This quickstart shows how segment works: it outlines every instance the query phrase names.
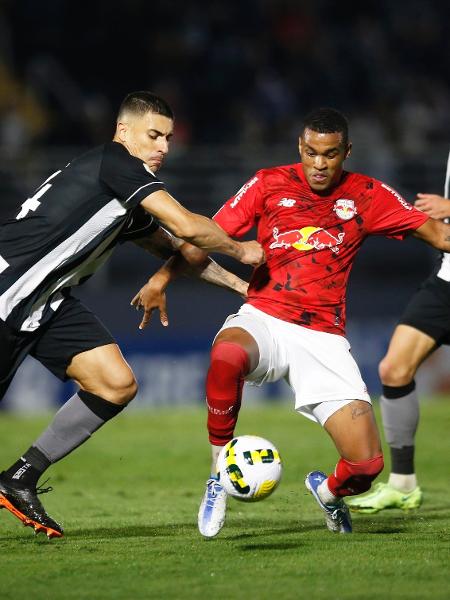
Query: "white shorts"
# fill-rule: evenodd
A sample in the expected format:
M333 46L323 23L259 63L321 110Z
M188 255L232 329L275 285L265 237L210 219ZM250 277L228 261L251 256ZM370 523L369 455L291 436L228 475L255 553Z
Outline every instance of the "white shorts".
M248 304L244 304L237 313L228 317L220 330L237 327L246 330L255 340L259 348L260 359L257 367L245 379L256 386L266 382L274 382L284 377L295 394L295 409L307 417L323 425L332 414L353 400L361 400L371 403L370 397L357 365L350 352L350 345L346 337L310 329L272 317Z

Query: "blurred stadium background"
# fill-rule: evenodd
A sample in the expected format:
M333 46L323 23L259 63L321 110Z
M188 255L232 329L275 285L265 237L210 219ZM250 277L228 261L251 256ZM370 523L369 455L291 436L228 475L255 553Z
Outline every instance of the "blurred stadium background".
M112 136L116 111L125 93L145 88L164 96L176 111L176 128L172 151L161 174L170 192L190 209L211 216L258 168L297 161L297 139L302 116L313 107L330 104L349 116L354 151L348 167L387 181L412 201L418 192L442 193L450 135L450 63L449 10L447 1L395 3L388 0L367 0L363 3L337 3L332 0L242 0L238 2L165 0L161 2L92 0L87 7L71 0L0 1L0 186L2 218L23 201L43 179L88 147L102 143ZM139 317L129 305L130 299L160 263L128 243L116 251L113 261L78 293L112 330L135 371L141 387L135 407L203 402L203 387L209 343L226 316L237 309L241 301L229 293L184 279L168 290L170 329L162 329L156 315L147 331L138 331ZM432 268L438 254L416 241L397 242L383 239L368 240L357 261L350 282L348 336L372 394L380 393L376 367L384 352L393 327L411 293ZM31 359L27 359L6 398L3 408L35 412L62 402L70 391ZM429 393L450 391L449 352L442 348L423 368L418 379L421 390ZM247 391L247 401L267 401L289 393L280 383ZM243 266L219 257L219 261L245 278L250 273Z

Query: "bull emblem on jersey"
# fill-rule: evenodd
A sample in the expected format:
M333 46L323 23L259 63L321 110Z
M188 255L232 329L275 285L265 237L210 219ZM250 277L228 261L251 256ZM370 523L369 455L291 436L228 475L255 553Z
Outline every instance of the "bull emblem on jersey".
M344 220L348 220L358 213L353 200L345 199L339 199L335 202L333 210L338 217Z
M279 232L278 228L273 228L273 237L275 241L270 244L269 249L282 248L286 249L293 247L298 250L303 251L314 249L321 250L328 248L336 255L339 251L339 246L344 239L345 233L341 232L335 236L325 229L312 226L308 226L297 230L291 230L284 232Z

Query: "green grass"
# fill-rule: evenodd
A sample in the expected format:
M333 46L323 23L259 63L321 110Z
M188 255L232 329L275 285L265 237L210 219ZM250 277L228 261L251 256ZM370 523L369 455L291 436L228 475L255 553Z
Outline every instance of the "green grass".
M209 466L209 451L204 428L204 411L184 409L124 414L101 430L84 446L48 471L55 491L41 498L50 514L65 525L66 537L49 541L42 535L36 537L5 510L0 515L0 597L4 599L184 599L232 598L237 599L426 599L450 598L448 570L449 558L449 408L448 400L424 403L418 439L417 468L426 497L422 509L408 515L396 510L372 516L354 516L354 535L346 536L331 534L325 528L321 513L303 487L304 474L316 467L330 472L337 458L332 444L320 427L295 414L290 406L282 404L268 408L243 409L237 433L254 433L269 438L279 447L285 466L282 483L274 495L261 503L247 504L231 500L226 526L215 540L203 540L196 529L196 516ZM3 414L0 418L3 466L9 465L21 451L25 450L49 419L25 419Z

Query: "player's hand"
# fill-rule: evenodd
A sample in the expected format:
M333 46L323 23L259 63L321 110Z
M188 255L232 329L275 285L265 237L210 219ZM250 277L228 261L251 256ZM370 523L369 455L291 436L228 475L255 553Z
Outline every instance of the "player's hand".
M418 193L415 203L415 207L429 216L436 219L442 219L450 216L450 200L436 194Z
M140 290L131 301L131 305L135 306L136 310L144 309L144 314L138 329L144 329L149 323L152 313L155 309L159 309L161 324L166 328L169 324L166 303L166 295L158 282L157 278L153 277Z
M256 267L265 262L265 254L263 249L259 242L252 240L253 241L240 242L242 251L243 251L240 261L245 264L248 264Z

